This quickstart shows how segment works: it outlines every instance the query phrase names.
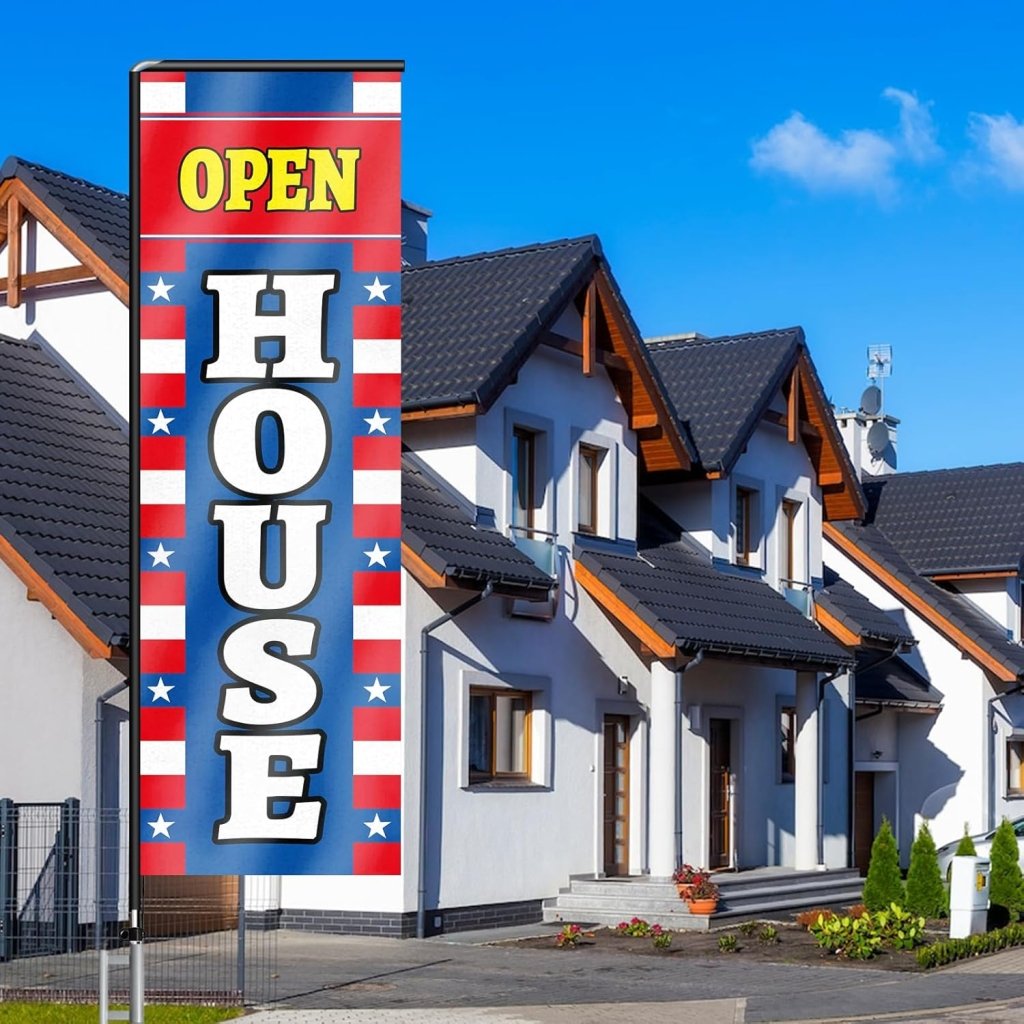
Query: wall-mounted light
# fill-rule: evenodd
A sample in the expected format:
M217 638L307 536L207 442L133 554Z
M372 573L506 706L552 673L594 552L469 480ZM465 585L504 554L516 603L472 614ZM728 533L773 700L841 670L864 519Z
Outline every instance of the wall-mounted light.
M621 675L618 679L618 693L621 697L629 693L631 684L627 675Z
M882 750L873 750L872 753L872 758L877 761L882 757Z

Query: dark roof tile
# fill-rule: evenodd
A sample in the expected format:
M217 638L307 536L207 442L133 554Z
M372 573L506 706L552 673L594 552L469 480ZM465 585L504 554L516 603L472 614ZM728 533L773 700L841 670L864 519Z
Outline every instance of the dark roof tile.
M1024 677L1024 647L1007 639L1005 629L983 612L965 596L948 591L918 573L882 530L873 525L861 525L851 522L839 522L831 524L837 531L889 573L896 577L918 597L981 648L1018 679Z
M548 593L553 581L507 538L494 530L477 526L465 507L414 457L403 456L402 498L403 541L436 572L466 583L491 582L504 590L535 594Z
M598 240L592 236L427 263L402 271L403 326L403 407L418 408L474 402L487 406L525 360L540 333L578 291L601 251Z
M113 421L92 393L53 353L35 341L18 341L0 335L0 532L100 639L109 644L128 634L128 440L124 427Z
M899 624L895 619L873 604L833 570L824 566L824 588L814 593L815 602L835 617L839 622L864 639L881 641L895 645L914 643L914 638L909 629Z
M129 248L130 232L128 196L12 155L0 167L0 180L15 177L22 181L108 266L126 281L129 273Z
M864 481L874 524L880 528L918 572L925 574L989 571L1018 571L1024 559L1024 462L898 474Z
M900 657L891 657L883 652L864 650L857 653L855 685L857 702L872 704L899 704L930 705L937 709L942 699L941 693L933 687L928 679Z

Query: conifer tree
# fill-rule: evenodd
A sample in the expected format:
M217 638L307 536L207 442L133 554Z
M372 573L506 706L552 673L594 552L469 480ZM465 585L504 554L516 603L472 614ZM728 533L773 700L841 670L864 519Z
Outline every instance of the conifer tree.
M900 870L898 849L888 819L883 817L882 824L872 844L869 866L863 892L863 901L870 911L886 909L893 902L902 905L904 896Z
M954 856L977 856L976 849L972 839L968 831L968 825L965 821L964 828L964 834L959 843Z
M906 900L905 909L928 918L936 918L944 914L946 907L946 896L938 863L937 850L927 822L923 822L911 849L910 862L906 883Z
M1007 915L1012 917L1022 904L1022 874L1019 864L1019 852L1017 840L1013 827L1005 816L996 831L992 841L990 857L989 899L993 908L1003 908Z

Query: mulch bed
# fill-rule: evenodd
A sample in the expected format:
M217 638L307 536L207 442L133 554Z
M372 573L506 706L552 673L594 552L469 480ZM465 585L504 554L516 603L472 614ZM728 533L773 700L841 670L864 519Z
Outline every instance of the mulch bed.
M655 949L650 938L622 936L613 929L600 928L585 932L577 947L555 948L555 931L549 936L530 938L501 944L505 946L533 949L549 949L556 955L577 956L594 952L674 958L687 957L711 959L752 961L758 963L804 964L919 972L924 971L917 963L913 952L904 950L882 951L871 960L849 960L821 950L813 937L801 925L773 923L778 931L778 940L773 943L760 943L757 933L748 936L743 934L739 925L719 928L709 932L672 931L672 946L666 950ZM719 936L732 935L736 937L737 947L735 952L720 952L718 942ZM935 922L927 937L929 942L948 936L942 922Z

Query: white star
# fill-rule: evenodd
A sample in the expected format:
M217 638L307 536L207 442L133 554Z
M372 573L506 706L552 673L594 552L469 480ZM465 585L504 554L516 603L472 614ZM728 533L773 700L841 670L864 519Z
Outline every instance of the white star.
M369 428L368 433L379 432L386 435L385 424L390 421L390 417L382 417L378 408L372 417L363 419L368 424Z
M385 831L386 827L390 825L391 821L381 821L379 813L375 813L374 820L363 823L369 829L368 838L378 835L386 839L387 837Z
M165 684L163 678L159 676L157 685L147 687L153 694L151 701L163 700L170 703L169 692L175 688L175 686Z
M169 424L174 422L175 417L166 417L163 413L162 409L159 409L157 417L147 419L153 426L152 433L162 432L170 435Z
M164 548L161 541L157 549L146 552L153 560L151 568L159 565L163 565L170 568L169 558L176 552Z
M374 549L362 552L369 558L368 567L379 565L387 569L385 558L391 553L390 550L385 550L381 549L379 542L375 542Z
M368 302L378 297L382 301L387 302L387 298L385 292L392 286L387 284L382 284L379 279L379 276L375 276L373 284L363 286L368 292Z
M157 285L146 285L153 293L151 301L156 301L160 298L170 303L169 291L176 286L173 284L166 284L161 275L158 279Z
M153 831L151 838L156 838L159 834L170 839L169 829L176 823L173 821L166 821L161 813L156 821L146 822Z
M381 685L379 677L375 677L374 684L362 687L369 693L368 701L379 700L386 703L386 698L385 693L392 687L389 685Z

